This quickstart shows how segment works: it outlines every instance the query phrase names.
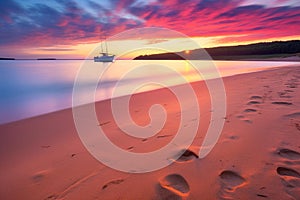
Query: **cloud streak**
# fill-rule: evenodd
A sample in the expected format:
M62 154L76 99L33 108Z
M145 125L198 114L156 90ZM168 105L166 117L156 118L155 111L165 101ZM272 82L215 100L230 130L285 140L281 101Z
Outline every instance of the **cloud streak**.
M128 0L123 0L101 1L102 3L93 0L83 1L70 1L64 0L46 4L36 3L33 1L29 1L25 4L21 1L8 0L0 2L0 24L1 28L0 33L0 45L8 47L20 46L41 47L48 47L60 45L73 45L77 44L98 42L103 31L109 36L133 28L155 26L169 28L179 31L190 36L225 36L229 39L224 38L219 42L226 42L232 38L239 41L248 41L300 35L299 29L297 27L300 22L300 6L293 0L273 0L265 1L263 6L259 1L215 0L202 0L198 1L188 0L164 0L160 1Z

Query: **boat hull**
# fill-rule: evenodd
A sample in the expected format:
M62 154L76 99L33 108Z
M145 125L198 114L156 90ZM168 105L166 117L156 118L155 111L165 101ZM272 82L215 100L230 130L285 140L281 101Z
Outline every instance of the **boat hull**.
M113 62L114 60L114 55L108 56L109 55L104 55L102 56L98 56L94 57L94 62Z

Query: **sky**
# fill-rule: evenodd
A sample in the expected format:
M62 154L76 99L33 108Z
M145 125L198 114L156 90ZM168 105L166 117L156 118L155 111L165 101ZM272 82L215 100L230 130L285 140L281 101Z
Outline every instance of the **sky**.
M50 0L46 1L34 0L0 0L0 57L31 58L45 57L68 58L85 58L99 43L104 34L109 37L130 29L148 27L163 27L183 33L197 41L201 47L225 46L266 41L300 39L300 0L294 0L197 0L81 0ZM139 36L132 36L131 41Z

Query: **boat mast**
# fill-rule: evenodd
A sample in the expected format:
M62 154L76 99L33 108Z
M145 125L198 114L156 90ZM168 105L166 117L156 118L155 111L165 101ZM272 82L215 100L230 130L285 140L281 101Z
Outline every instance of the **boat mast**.
M101 52L103 53L104 52L103 49L103 42L101 42Z
M106 52L108 55L108 49L106 39L105 42Z
M108 50L107 41L106 40L107 36L104 32L104 39L105 49L105 53L108 54Z

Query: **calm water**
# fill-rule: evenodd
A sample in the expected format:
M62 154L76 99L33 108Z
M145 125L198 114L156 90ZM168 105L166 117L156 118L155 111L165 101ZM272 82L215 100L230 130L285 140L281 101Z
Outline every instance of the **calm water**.
M72 105L72 97L73 85L77 74L82 67L102 70L107 68L98 85L95 95L95 100L101 100L111 98L116 83L118 82L121 92L119 95L124 95L129 94L128 87L148 81L158 83L162 80L167 80L167 86L176 85L182 83L178 77L162 67L167 66L182 74L189 81L194 81L202 79L195 71L193 67L184 61L145 61L118 61L109 66L102 63L93 63L93 61L85 61L80 60L46 61L0 61L0 124L18 120L71 107ZM296 62L274 62L252 61L214 61L222 77L261 70L272 67L289 66L297 64ZM210 70L210 66L203 62L199 64L203 72L210 78L214 78L218 75ZM156 84L152 84L144 87L137 87L136 92L151 90L160 87ZM135 71L129 76L122 78L124 73L135 68L137 66L144 66L143 71ZM87 76L83 81L86 85L97 83L98 80L93 80ZM83 87L81 91L83 99L87 95ZM161 70L159 69L153 70L153 66L162 66Z

